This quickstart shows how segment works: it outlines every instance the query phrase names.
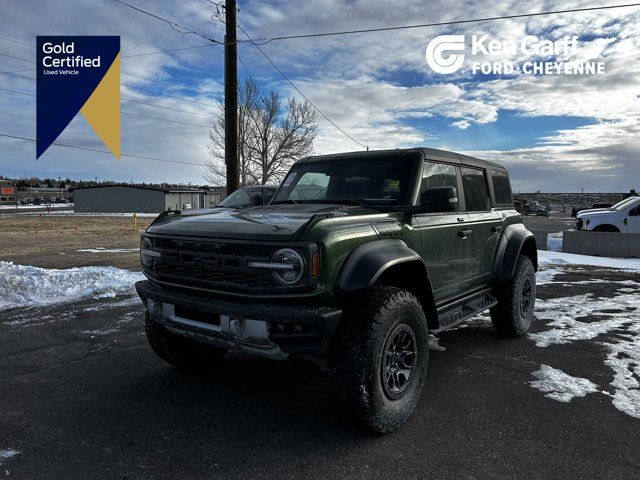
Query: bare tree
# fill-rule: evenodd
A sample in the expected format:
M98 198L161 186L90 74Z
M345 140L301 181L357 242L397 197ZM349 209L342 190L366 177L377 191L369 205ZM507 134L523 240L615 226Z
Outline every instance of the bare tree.
M295 160L313 153L313 143L317 133L316 112L308 102L301 103L293 98L288 99L285 107L277 91L261 93L250 78L242 83L238 93L238 145L240 185L275 183L281 181L291 165ZM226 166L224 162L224 98L217 98L218 113L210 134L208 149L210 157L206 162L203 174L207 181L215 185L223 185L226 181Z

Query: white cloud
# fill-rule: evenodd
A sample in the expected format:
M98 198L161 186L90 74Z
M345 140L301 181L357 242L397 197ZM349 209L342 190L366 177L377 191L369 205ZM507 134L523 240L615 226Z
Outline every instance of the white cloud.
M417 126L441 116L456 134L472 125L493 125L505 109L524 117L571 116L591 118L593 125L555 132L528 146L507 151L489 150L475 152L478 156L497 159L511 167L517 188L524 190L561 188L626 189L632 173L638 176L638 118L640 91L640 64L633 55L640 46L640 21L635 8L586 13L535 17L457 26L271 42L261 47L318 107L355 138L375 149L425 144L460 149L446 135ZM428 40L441 33L485 33L494 38L517 39L527 34L556 38L566 35L580 35L593 40L584 42L574 60L604 59L607 72L604 76L548 76L490 79L472 78L469 73L447 76L432 74L425 64L424 49ZM335 2L331 0L311 0L304 2L252 0L240 3L239 23L256 37L410 24L486 16L486 3L468 0L423 2L418 0L404 1L400 7L381 1ZM36 34L120 34L124 55L203 44L201 37L179 34L165 24L115 3L99 4L77 0L67 2L64 15L57 15L57 2L28 0L5 5L0 23L5 36L32 43ZM123 102L122 111L198 124L210 124L214 108L161 96L165 93L213 104L221 88L222 56L220 47L213 46L166 54L124 58L123 71L146 78L122 75L124 97L201 114L193 115ZM20 172L105 178L201 182L200 167L125 159L119 162L108 157L54 147L36 163L33 146L2 139L1 173ZM123 115L123 152L198 163L206 158L207 129ZM214 6L194 0L186 2L136 0L135 4L221 40L224 26L210 19ZM35 137L35 103L32 97L3 94L0 98L0 132ZM258 83L291 94L291 89L251 44L240 44L240 56ZM320 154L360 148L320 118L320 132L316 148ZM94 148L104 148L79 116L59 140ZM527 3L504 1L492 3L492 16L556 8L541 0ZM34 84L26 79L0 75L0 87L33 92ZM2 52L33 59L33 49L2 41ZM2 71L10 71L30 64L2 57ZM492 60L523 60L519 55L497 55ZM586 0L572 2L577 7L593 5Z
M469 128L470 124L467 120L461 120L459 121L453 122L452 121L451 126L458 128L462 130Z

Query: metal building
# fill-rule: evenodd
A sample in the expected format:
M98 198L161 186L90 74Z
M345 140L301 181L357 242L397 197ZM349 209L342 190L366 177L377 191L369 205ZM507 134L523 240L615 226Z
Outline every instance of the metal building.
M186 210L203 208L205 204L205 193L201 190L178 190L153 187L124 185L103 185L101 186L82 187L74 189L74 211L86 213L159 213L165 210Z

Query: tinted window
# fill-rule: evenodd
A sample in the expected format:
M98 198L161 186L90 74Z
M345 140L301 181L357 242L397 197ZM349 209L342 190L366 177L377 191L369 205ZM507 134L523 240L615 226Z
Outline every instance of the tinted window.
M423 194L433 191L437 196L437 191L443 189L443 187L454 187L457 192L458 187L456 167L445 164L429 162L424 163L420 192L421 204L426 195ZM428 210L432 212L457 211L457 205L453 207L449 205L442 205L442 207L438 207ZM443 202L436 202L431 205L439 205Z
M491 176L492 182L495 198L496 205L505 206L512 206L513 204L512 195L509 178L507 174L502 172L492 172Z
M462 168L462 179L467 212L478 211L486 211L490 210L490 200L484 171L475 169L466 168Z

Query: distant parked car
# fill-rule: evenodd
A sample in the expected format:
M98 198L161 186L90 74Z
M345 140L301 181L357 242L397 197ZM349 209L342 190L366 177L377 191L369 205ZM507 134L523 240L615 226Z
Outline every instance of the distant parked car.
M34 198L32 197L26 197L23 202L25 206L26 205L33 205L34 203Z
M640 233L640 196L634 196L628 198L609 208L589 209L581 211L577 214L576 229L588 231L605 232Z
M550 209L547 207L543 206L539 206L536 210L536 216L545 217L549 217L550 215Z
M262 186L258 185L256 186L249 186L238 189L218 204L216 208L222 208L241 209L256 206L267 205L275 193L278 187L273 185L266 185Z

